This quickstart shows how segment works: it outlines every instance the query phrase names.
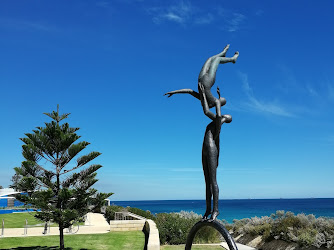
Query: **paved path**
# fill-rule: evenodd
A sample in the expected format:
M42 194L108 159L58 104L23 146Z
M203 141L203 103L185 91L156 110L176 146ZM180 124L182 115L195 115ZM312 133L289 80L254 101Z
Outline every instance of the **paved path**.
M87 219L84 226L80 226L78 231L74 234L96 234L106 233L110 232L110 225L107 223L102 214L89 213L87 215ZM15 237L36 236L59 235L59 227L51 227L47 235L43 235L44 227L32 227L27 229L27 235L24 228L12 228L4 229L4 233L3 237ZM64 231L64 235L69 235L74 233L69 233L66 228ZM74 227L72 232L76 232L76 227ZM0 235L1 233L1 227L0 229Z
M88 213L86 216L85 225L88 226L108 227L110 227L110 226L103 215L104 214L94 213Z

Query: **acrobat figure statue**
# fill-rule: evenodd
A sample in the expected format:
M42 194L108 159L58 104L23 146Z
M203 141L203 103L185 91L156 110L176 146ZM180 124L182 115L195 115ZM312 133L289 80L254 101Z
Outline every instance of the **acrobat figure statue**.
M203 142L202 155L202 162L206 186L206 211L202 219L206 221L211 213L211 220L215 220L219 214L218 208L219 190L216 175L218 164L219 153L220 149L219 144L219 140L220 130L223 123L230 123L233 118L229 115L221 115L221 106L226 105L226 99L220 96L220 91L217 86L218 99L211 94L211 89L215 82L218 65L230 62L235 63L240 53L236 52L234 56L230 58L225 57L226 53L229 48L228 44L222 52L208 59L203 66L198 79L198 92L190 89L184 89L172 91L165 94L169 97L175 94L184 93L190 94L200 100L203 108L204 114L210 118L213 121L207 126ZM216 114L210 111L211 107L216 107ZM211 199L213 202L213 210L211 207Z
M228 115L219 116L210 111L207 99L204 91L204 87L200 85L202 97L203 110L206 116L210 118L212 121L206 128L203 142L202 153L202 163L206 186L206 211L203 217L203 220L207 220L209 215L211 214L211 220L215 220L219 213L218 207L219 195L219 187L218 187L216 174L218 165L220 148L220 137L219 135L221 127L223 123L229 123L232 121L232 117ZM213 202L213 210L211 210L211 198ZM218 94L220 98L220 94L218 90Z
M222 97L218 99L211 94L211 89L215 82L216 78L216 72L219 64L223 64L231 62L235 63L240 53L236 52L234 56L229 58L225 57L230 45L227 45L222 52L207 59L200 72L198 79L198 90L200 93L200 85L203 85L205 94L210 108L216 107L216 112L218 116L221 116L221 106L224 106L226 103L226 99ZM171 91L165 94L169 97L175 94L179 94L184 93L190 94L201 101L201 97L199 93L191 89L181 89L179 90ZM217 86L217 90L219 89Z

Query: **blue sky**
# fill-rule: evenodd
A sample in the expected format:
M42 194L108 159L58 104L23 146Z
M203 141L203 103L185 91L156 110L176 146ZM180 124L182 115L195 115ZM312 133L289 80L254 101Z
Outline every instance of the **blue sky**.
M235 199L244 198L277 198L334 197L334 153L333 109L334 99L334 30L333 1L231 1L213 0L208 3L203 1L122 0L102 1L16 1L3 0L0 9L0 77L1 89L0 108L1 112L0 185L9 186L14 166L19 166L22 160L20 137L49 119L42 112L52 112L59 103L61 112L70 112L69 125L81 127L78 133L91 144L86 151L99 151L103 154L94 161L104 166L98 173L97 190L114 192L113 200L205 199L205 189L201 163L201 149L205 127L210 121L203 113L200 103L190 96L180 94L167 99L163 94L172 90L184 88L197 89L197 80L200 69L207 58L221 51L227 43L231 45L227 55L232 56L236 50L240 52L237 63L219 65L216 82L227 101L221 113L233 115L232 123L223 125L221 133L221 151L218 179L221 198Z

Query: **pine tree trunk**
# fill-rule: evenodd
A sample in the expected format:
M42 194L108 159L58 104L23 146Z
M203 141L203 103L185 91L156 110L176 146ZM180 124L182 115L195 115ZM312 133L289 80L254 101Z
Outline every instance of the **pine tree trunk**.
M62 217L59 222L60 241L60 250L64 250L64 239L63 230L64 230L63 226L63 222ZM61 210L61 201L59 197L60 183L59 172L57 168L57 197L58 199L57 204L57 208ZM59 215L62 216L62 214ZM58 159L58 154L57 157Z
M63 231L64 229L62 223L59 224L60 239L60 250L64 250L64 236Z

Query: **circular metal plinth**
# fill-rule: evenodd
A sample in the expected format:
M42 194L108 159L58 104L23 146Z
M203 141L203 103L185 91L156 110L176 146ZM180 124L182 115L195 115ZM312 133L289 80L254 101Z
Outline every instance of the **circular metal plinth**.
M238 249L232 237L224 226L220 223L214 220L215 221L210 221L206 220L204 221L200 221L195 224L190 231L188 235L186 244L185 249L186 250L191 250L191 245L192 247L193 240L198 230L205 226L209 226L215 228L224 238L227 244L228 244L229 250L238 250Z

